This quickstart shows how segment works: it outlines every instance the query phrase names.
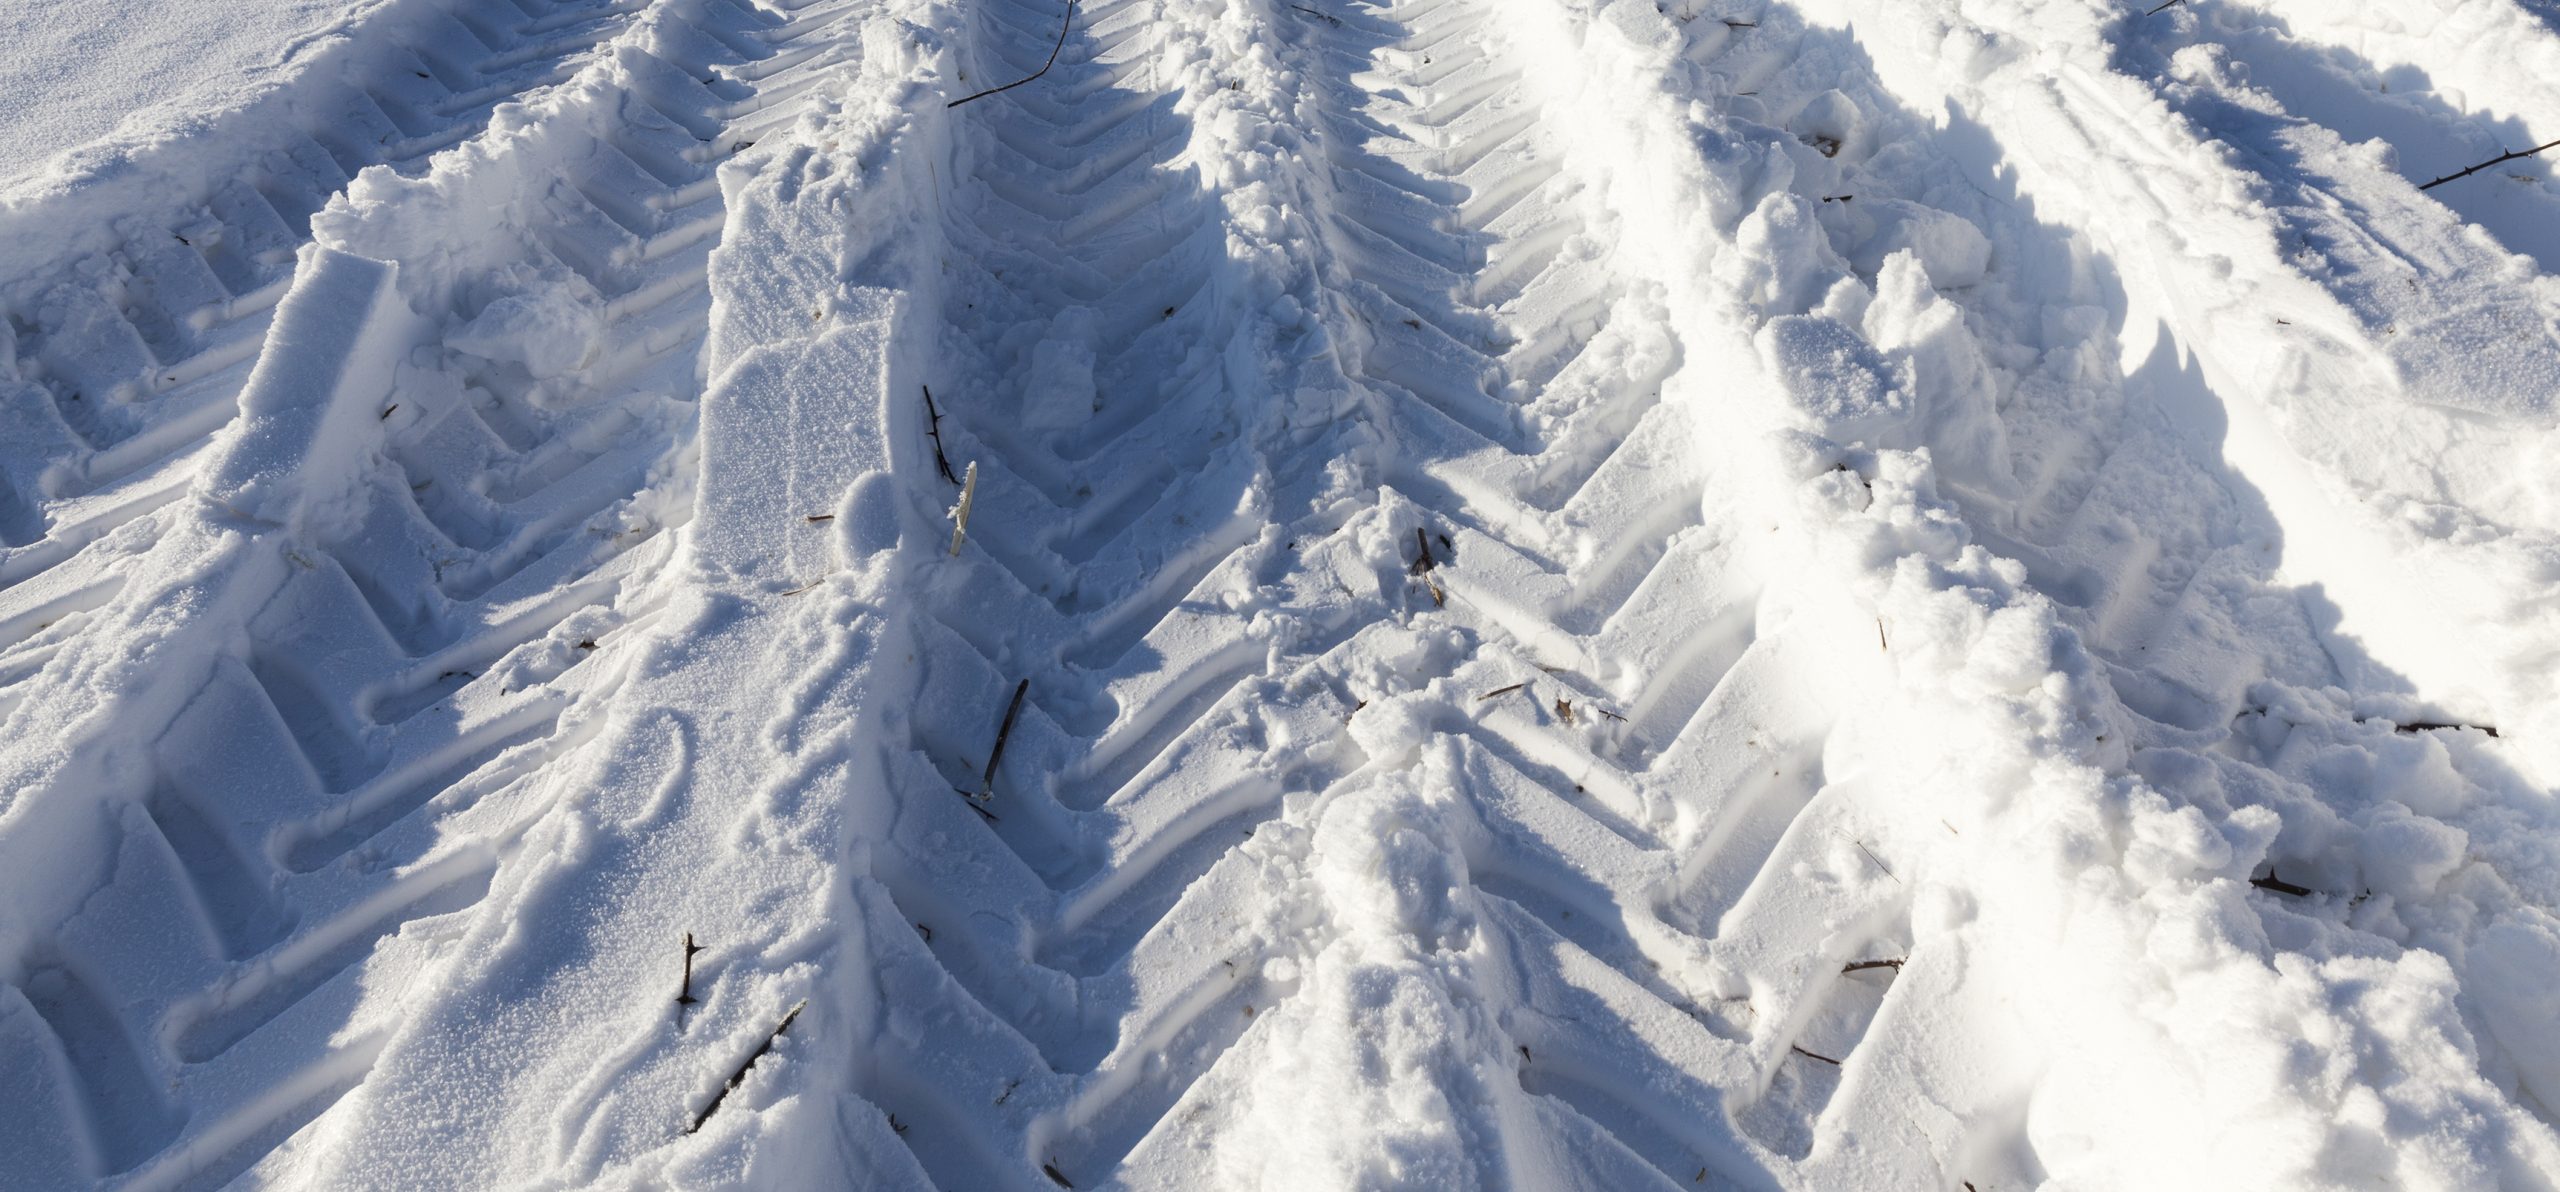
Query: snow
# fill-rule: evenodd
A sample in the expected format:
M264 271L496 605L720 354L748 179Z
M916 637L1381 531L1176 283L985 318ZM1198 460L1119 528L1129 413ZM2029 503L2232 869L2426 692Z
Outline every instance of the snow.
M2526 0L2196 0L2158 12L2095 0L1212 0L989 0L399 0L240 25L204 57L269 63L17 167L0 223L0 1091L0 1187L2547 1188L2559 1184L2560 784L2560 301L2541 160L2420 186L2543 131L2560 20ZM112 101L122 66L193 35L171 17L131 14L132 34L45 60ZM102 36L71 8L8 18L35 38Z
M8 38L0 46L0 91L14 98L0 117L0 194L40 184L44 178L93 167L111 155L148 156L154 148L205 134L264 93L290 84L310 56L390 5L384 0L288 0L284 3L234 3L190 6L187 20L172 19L159 5L129 0L48 0L11 13Z

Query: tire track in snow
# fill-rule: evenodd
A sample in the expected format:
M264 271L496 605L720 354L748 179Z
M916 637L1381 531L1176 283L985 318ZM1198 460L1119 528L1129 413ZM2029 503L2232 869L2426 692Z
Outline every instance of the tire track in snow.
M1410 1183L1899 1186L2040 1175L2005 1057L1950 1003L2000 977L1944 941L1976 886L1882 805L1931 775L1830 771L1837 720L1876 680L1814 613L1772 605L1756 492L1698 462L1755 385L1830 395L1869 371L1962 412L2005 389L2004 431L2036 467L2014 493L1944 425L1915 432L1940 458L1839 447L1792 496L1862 511L1943 482L1979 538L2025 560L2024 581L1878 534L1859 549L1950 571L1918 582L2048 594L2109 666L2144 778L2319 822L2317 769L2362 765L2393 782L2441 762L2494 786L2494 752L2358 724L2338 693L2280 689L2233 734L2200 692L2247 668L2149 662L2199 608L2258 582L2217 537L2241 516L2209 493L2166 512L2136 501L2152 478L2209 489L2103 357L2112 328L2077 312L2091 278L1969 251L1983 238L2103 274L2070 240L1964 192L1961 139L1899 109L1853 37L1808 31L1783 7L1693 29L1688 58L1755 94L1698 137L1733 193L1662 194L1567 129L1554 76L1610 67L1541 56L1555 29L1462 3L1240 8L1206 31L1130 0L1081 11L1048 78L960 111L944 293L922 314L954 463L982 465L969 549L912 590L918 687L852 870L885 1026L844 1063L922 1168L947 1187L1184 1186L1278 1174L1315 1182L1390 1149ZM390 327L421 322L437 346L373 408L357 367L328 371L339 423L378 437L387 467L317 455L280 482L253 466L292 427L259 423L204 481L204 522L175 527L150 599L118 593L28 708L52 714L117 663L98 632L205 645L195 678L125 702L114 727L147 739L12 804L61 827L101 795L100 859L0 855L64 913L10 930L0 1046L83 1141L38 1151L45 1173L218 1183L363 1079L390 1031L359 986L423 978L446 912L478 901L558 784L530 781L594 727L689 492L652 468L689 423L703 264L722 211L704 172L804 83L795 37L829 18L705 4L657 8L597 99L548 109L517 158L452 201L511 211L456 269L389 278L350 257L320 256L280 318L276 364L312 363L332 327L379 373ZM1678 303L1627 208L1756 203L1714 276L1734 309ZM2348 922L2359 873L2337 845L2299 859L2325 894L2297 912L2225 874L2212 881L2281 935ZM970 11L988 79L1028 74L1048 53L1055 12L1004 1ZM328 242L419 263L451 225L378 213L323 220ZM1032 684L984 817L967 802L1014 683ZM1249 100L1221 107L1218 46L1264 46ZM1631 5L1571 30L1596 42L1671 28ZM1434 1110L1412 1116L1323 1067L1363 1065ZM832 704L796 691L766 732L819 734ZM579 1145L631 1122L569 1104L551 1124ZM833 1111L770 1118L841 1144L857 1122ZM564 310L595 318L578 361L553 349ZM254 414L294 415L274 379L252 389ZM920 521L950 494L919 467ZM1732 348L1756 329L1769 382ZM636 1051L587 1072L600 1097ZM1906 627L1878 621L1874 651L1892 656ZM669 790L695 765L680 728ZM2144 518L2197 534L2122 536Z
M986 737L1016 677L1034 694L1007 747L992 820L928 792L884 881L935 964L890 986L937 1006L963 994L869 1090L938 1183L1032 1186L1042 1164L1078 1183L1193 1181L1268 1055L1251 1038L1297 1012L1298 966L1252 958L1324 945L1274 922L1316 808L1415 780L1466 792L1459 837L1490 944L1502 1036L1486 1047L1512 1083L1496 1180L1762 1181L1788 1151L1799 1155L1897 971L1846 963L1902 951L1888 880L1869 875L1857 931L1828 935L1809 964L1798 873L1856 856L1818 792L1822 714L1751 631L1752 585L1726 572L1736 526L1701 522L1707 487L1681 452L1696 427L1660 395L1681 361L1656 305L1606 268L1604 235L1498 32L1461 5L1281 17L1323 105L1319 307L1354 407L1381 430L1362 454L1382 485L1324 489L1310 513L1287 517L1328 442L1262 447L1270 484L1242 493L1274 530L1201 515L1237 501L1238 418L1216 361L1178 348L1224 331L1190 297L1221 286L1184 249L1210 229L1175 166L1153 164L1184 136L1141 91L1145 48L1113 7L1073 34L1053 99L1028 90L986 103L982 211L954 240L994 281L948 313L985 362L940 389L954 461L986 464L970 537L987 555L933 593L944 637L918 705L930 712L902 789L974 791ZM991 36L1013 56L992 74L1036 64L1044 31L1009 8ZM1755 1142L1735 1134L1718 1106L1736 1095L1758 1107ZM1216 446L1154 460L1158 434ZM1709 936L1751 958L1715 968ZM1161 571L1120 558L1156 541ZM1663 511L1630 526L1612 520L1627 508ZM1067 202L1114 217L1073 222ZM894 1074L940 1072L942 1088Z
M1109 1173L1287 985L1253 973L1243 932L1257 894L1250 860L1231 849L1289 792L1320 788L1357 763L1328 748L1352 702L1337 690L1344 617L1301 591L1280 603L1289 623L1227 611L1222 595L1288 579L1257 476L1261 420L1227 392L1239 375L1216 351L1259 326L1227 296L1251 280L1221 256L1225 219L1190 148L1199 131L1160 71L1166 31L1141 2L1079 7L1057 66L1044 80L960 110L961 151L975 169L955 186L948 235L951 287L932 379L953 464L981 467L969 548L916 596L928 608L910 752L890 762L907 807L873 869L905 923L884 928L875 942L892 1000L931 1026L891 1032L867 1088L929 1174L944 1187L1049 1187L1043 1164L1086 1187ZM980 69L954 88L1031 73L1057 38L1054 9L1006 2L974 12ZM1021 678L1033 692L1009 738L987 818L969 809L999 714ZM1253 733L1297 741L1291 756L1259 759L1236 747Z
M1523 968L1507 1018L1522 1089L1561 1102L1676 1185L1716 1178L1757 1185L1822 1149L1827 1107L1875 1034L1895 1029L1887 1000L1906 965L1928 973L1942 958L1910 947L1901 883L1865 843L1843 795L1826 796L1820 755L1835 692L1787 634L1756 636L1758 585L1738 500L1690 452L1706 405L1706 377L1676 371L1682 348L1637 330L1629 343L1609 343L1605 329L1588 341L1617 367L1553 374L1520 368L1532 431L1486 442L1427 415L1397 429L1395 442L1441 444L1441 459L1394 477L1423 501L1487 523L1483 544L1463 537L1449 584L1458 618L1509 659L1460 672L1459 690L1566 682L1564 703L1499 696L1464 739L1455 783L1478 806L1468 862ZM1494 63L1517 51L1470 17L1427 11L1368 81L1374 109L1438 154L1437 173L1469 197L1448 220L1487 243L1472 292L1494 324L1529 331L1571 324L1553 312L1585 306L1573 285L1612 272L1606 216L1559 234L1556 213L1514 206L1474 225L1474 197L1519 194L1518 175L1554 176L1561 209L1592 189L1555 133L1510 169L1480 169L1526 121L1484 116L1492 135L1474 143L1424 110L1402 118L1393 98L1436 74L1482 87L1486 64L1448 53L1471 40ZM1543 519L1502 497L1504 475L1483 462L1536 444L1543 459L1505 461L1536 478L1588 468ZM1608 298L1635 328L1667 323L1644 283L1616 275ZM1551 245L1539 281L1513 295L1511 252ZM1643 407L1628 428L1612 404L1668 387L1686 389L1683 401ZM1568 561L1539 602L1537 556ZM1620 510L1681 510L1677 519L1627 524ZM1366 313L1375 327L1405 322L1393 308ZM1453 411L1405 392L1403 410ZM1492 376L1515 371L1510 353L1498 353Z
M1782 122L1793 135L1844 142L1838 175L1805 174L1811 191L1855 193L1856 208L1822 209L1825 240L1858 271L1870 201L1944 203L1990 236L1994 267L1985 279L1947 289L1942 298L1967 311L1960 354L1922 362L1921 383L1969 388L1994 379L2016 477L1981 476L1963 456L1939 460L1977 538L2024 562L2030 582L2064 608L2083 642L2104 658L2120 712L2109 731L2129 751L2114 762L2179 802L2218 817L2274 812L2291 833L2354 822L2347 834L2401 832L2397 802L2375 803L2343 774L2427 758L2461 774L2417 797L2450 814L2423 831L2436 841L2480 838L2481 826L2539 800L2485 735L2394 732L2393 724L2442 719L2419 690L2322 632L2317 587L2288 587L2272 547L2284 533L2248 474L2220 462L2211 439L2236 417L2229 404L2253 399L2181 355L2193 318L2169 311L2151 358L2113 367L2107 335L2141 343L2144 302L2126 306L2114 261L2074 246L2070 228L2044 228L2021 216L2018 200L1966 193L1986 172L1964 162L1979 110L2004 140L2028 122L2000 106L1952 105L1948 121L1918 122L1879 81L1858 37L1840 29L1806 29L1791 10L1769 8L1728 53L1701 61L1732 82L1736 114ZM2279 842L2266 855L2278 873L2316 875L2307 906L2276 892L2249 896L2268 935L2317 956L2342 945L2321 931L2373 932L2413 952L2402 980L2428 987L2427 948L2460 957L2479 947L2476 925L2438 936L2356 915L2378 892L2415 908L2462 896L2365 853L2352 863L2331 843ZM2491 861L2501 945L2541 954L2522 941L2552 924L2536 846ZM2311 179L2357 199L2329 204L2330 218L2377 206L2374 196L2415 196L2410 180ZM2481 246L2458 233L2431 243L2416 221L2375 235L2401 236L2418 269ZM2478 987L2457 991L2471 1013L2510 1014L2509 974L2492 967ZM2486 1108L2488 1146L2534 1151L2548 1144L2532 1127ZM2528 288L2492 270L2465 283L2530 303ZM2490 1030L2483 1076L2520 1061L2498 1053L2513 1030ZM1875 283L1866 325L1875 332L1893 288ZM2258 96L2261 118L2317 127ZM2497 1094L2477 1081L2461 1095L2493 1107ZM1854 13L1865 36L1899 27ZM2397 1023L2359 1028L2381 1033L2422 1035ZM2527 1090L2548 1081L2525 1059ZM1886 1108L1868 1103L1850 1112L1872 1120ZM2274 187L2304 184L2288 167ZM2033 1156L2022 1138L2001 1151Z
M640 7L628 0L473 0L424 20L405 20L398 44L365 52L354 81L321 83L267 106L284 107L281 141L202 194L184 196L166 223L102 253L79 255L19 279L6 289L9 317L0 327L0 385L13 448L0 481L0 645L14 646L38 632L58 643L53 624L111 600L120 579L109 558L60 567L97 540L186 494L214 434L230 422L315 215L374 164L415 175L432 155L471 138L509 101L566 79ZM31 670L50 650L41 644L10 660L11 675ZM123 554L146 548L148 529L129 535Z
M1353 91L1333 124L1345 315L1366 333L1355 370L1384 401L1391 429L1386 488L1452 528L1450 561L1434 572L1475 655L1449 680L1442 726L1454 748L1424 764L1474 805L1465 856L1488 920L1529 975L1505 992L1519 1004L1503 1014L1521 1091L1539 1098L1562 1145L1584 1152L1582 1179L1640 1180L1638 1161L1675 1183L1710 1173L1756 1183L1770 1157L1732 1136L1714 1107L1727 1096L1787 1081L1799 1039L1847 1057L1864 1021L1841 1022L1835 1039L1800 1034L1823 989L1786 989L1770 1001L1771 1029L1753 1029L1703 963L1708 937L1747 930L1720 913L1786 882L1770 865L1819 783L1817 721L1744 728L1717 696L1758 689L1777 645L1752 640L1754 581L1733 563L1735 527L1687 453L1695 407L1660 402L1684 354L1654 300L1614 272L1603 248L1612 232L1525 79L1531 65L1489 17L1453 4L1353 11L1343 34L1319 33ZM1667 888L1706 892L1711 871L1723 900L1656 914ZM1506 1139L1517 1181L1556 1178L1526 1161L1545 1147ZM1604 1004L1624 1028L1593 1029L1584 1008ZM1819 1100L1780 1111L1809 1117ZM1625 510L1661 511L1626 523Z
M413 973L423 936L408 925L476 903L540 809L514 806L534 775L595 731L631 640L656 609L647 585L690 498L660 462L688 438L707 299L703 266L722 225L715 165L792 111L786 102L842 53L827 29L849 6L821 3L779 11L718 1L638 12L579 83L528 110L502 145L466 147L417 178L368 180L367 199L423 201L438 186L454 210L490 216L477 241L399 222L414 206L322 218L325 240L414 264L402 275L330 250L305 258L244 398L252 423L188 480L200 497L136 571L152 592L111 594L89 634L62 647L78 667L32 679L27 708L63 716L97 662L82 652L130 643L162 661L140 695L100 697L115 723L78 729L92 756L16 796L31 816L66 814L68 799L108 808L105 836L75 831L104 850L104 871L76 879L91 892L50 922L37 909L78 889L28 896L10 938L10 984L26 990L36 1029L15 1031L12 1065L67 1074L75 1120L29 1123L28 1153L124 1188L203 1186L241 1172L363 1080L389 1024L361 1015L373 971ZM164 591L193 591L171 624L150 615Z

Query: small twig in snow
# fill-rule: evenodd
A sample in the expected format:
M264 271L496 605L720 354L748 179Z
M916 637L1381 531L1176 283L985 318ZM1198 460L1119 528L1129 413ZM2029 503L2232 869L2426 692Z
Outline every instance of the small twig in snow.
M1487 692L1478 697L1480 702L1524 689L1526 682L1514 684Z
M934 443L937 467L944 478L956 485L961 482L948 463L939 429L939 423L942 417L930 393L929 386L923 386L923 392L929 415L929 432Z
M2272 866L2269 873L2266 877L2253 877L2249 883L2254 887L2297 897L2307 897L2315 893L2312 889L2284 881L2276 877Z
M1336 27L1340 27L1343 23L1338 17L1310 8L1292 3L1289 7L1298 11L1315 16Z
M1431 550L1426 531L1418 526L1415 532L1419 554L1409 568L1411 574L1421 575L1435 569L1438 564Z
M835 514L820 514L818 515L807 515L804 520L811 524L831 522L835 519Z
M1878 969L1888 969L1899 971L1907 961L1903 958L1893 958L1853 962L1844 966L1841 973L1845 974Z
M2508 152L2460 171L2423 184L2418 189L2423 191L2464 177L2507 161L2533 156L2555 147L2560 147L2560 140L2554 140L2529 149Z
M2395 732L2412 735L2422 732L2442 730L2476 729L2493 738L2500 737L2499 730L2494 726L2478 724L2468 724L2452 722L2414 721L2403 724L2397 724L2393 726Z
M978 475L978 464L973 460L968 466L959 501L951 513L955 524L948 554L955 557L959 554L965 538L966 528L973 505L975 487Z
M1889 651L1889 643L1884 624L1879 616L1876 622L1878 630L1880 650Z
M1038 71L1017 81L970 95L946 104L946 109L953 108L980 98L1006 91L1033 81L1044 75L1054 64L1071 28L1075 5L1074 0L1069 0L1064 14L1058 39L1048 59Z
M743 1081L749 1071L765 1056L806 1006L805 998L790 1010L764 1040L739 1066L731 1075L722 1090L696 1115L687 1129L688 1134L695 1133Z
M2186 3L2186 0L2167 0L2146 12L2144 16L2156 15L2171 7Z
M1841 1061L1837 1059L1816 1053L1799 1046L1791 1044L1791 1051L1811 1059L1836 1067L1841 1066Z
M1059 1186L1073 1190L1074 1186L1052 1161L1043 1164L1041 1169L1046 1176Z
M695 944L692 933L685 932L682 941L683 972L679 995L676 1001L680 1007L693 1005L699 1000L690 994L690 982L694 955L703 949ZM680 1021L682 1013L680 1008Z
M1853 842L1868 859L1889 878L1899 883L1899 878L1861 841L1853 839Z
M1009 704L985 768L980 791L973 797L980 802L991 802L995 775L1027 692L1028 682L1027 677L1019 682Z

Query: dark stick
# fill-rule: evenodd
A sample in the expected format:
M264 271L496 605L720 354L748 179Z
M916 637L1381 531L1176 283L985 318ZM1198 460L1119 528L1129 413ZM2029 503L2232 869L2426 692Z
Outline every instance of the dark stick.
M2167 1L2147 11L2144 16L2155 15L2169 8L2185 3L2187 0L2165 0Z
M2254 887L2297 897L2307 897L2315 892L2309 888L2284 881L2276 877L2271 867L2268 875L2261 878L2253 877L2249 883Z
M690 981L694 954L703 949L695 944L693 935L688 931L683 938L683 974L679 997L675 1000L681 1007L695 1004L698 1000L690 994Z
M1853 841L1872 863L1889 878L1899 883L1898 876L1894 875L1892 871L1861 841Z
M930 418L929 431L934 443L937 465L941 475L948 481L956 485L961 482L951 469L944 451L942 438L939 433L939 423L941 416L930 394L929 386L922 386Z
M763 1056L769 1053L775 1043L807 1005L805 999L790 1010L776 1027L733 1073L722 1090L695 1117L687 1129L686 1134L695 1133L743 1081L747 1074Z
M1897 971L1906 963L1906 959L1882 959L1854 962L1845 965L1841 973L1845 974L1877 969L1891 969Z
M1301 5L1291 4L1292 9L1315 16L1335 26L1339 27L1342 23L1338 17Z
M1424 528L1418 526L1415 532L1419 556L1409 567L1410 574L1426 577L1426 585L1437 607L1445 607L1444 595L1438 584L1427 577L1427 573L1435 569L1439 565L1429 546L1428 536Z
M1840 1060L1813 1052L1799 1046L1791 1045L1791 1050L1797 1054L1837 1067L1841 1064Z
M2417 188L2423 191L2445 183L2462 178L2479 171L2508 161L2535 155L2555 147L2560 147L2560 140L2555 140L2526 150L2512 151L2457 172L2424 184Z
M1040 69L1029 76L1009 84L976 93L947 103L946 109L953 108L980 98L1006 91L1038 79L1053 66L1070 29L1074 8L1074 0L1069 0L1057 43L1048 59Z
M2394 726L2394 732L2413 735L2420 732L2474 728L2493 738L2500 737L2499 730L2494 726L2465 724L2446 722L2415 721Z
M977 798L982 801L991 800L994 777L1027 691L1028 678L1019 681L1003 719L982 779L982 788Z
M1496 689L1479 696L1479 702L1521 690L1525 687L1527 683L1517 683L1512 685Z

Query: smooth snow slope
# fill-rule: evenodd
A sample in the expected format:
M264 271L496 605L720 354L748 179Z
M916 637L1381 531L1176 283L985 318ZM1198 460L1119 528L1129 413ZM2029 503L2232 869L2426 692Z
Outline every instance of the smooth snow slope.
M158 172L104 171L0 211L9 351L0 387L0 1077L5 1187L2546 1188L2560 1181L2560 812L2560 615L2560 299L2544 238L2553 188L2530 162L2422 193L2417 184L2535 131L2560 30L2522 0L2382 7L2200 0L2153 15L2092 0L1429 0L1040 1L407 0L351 27L334 69L152 152Z

